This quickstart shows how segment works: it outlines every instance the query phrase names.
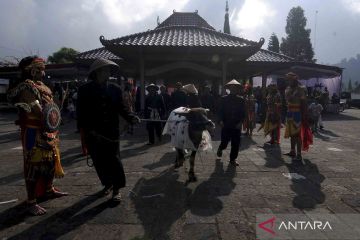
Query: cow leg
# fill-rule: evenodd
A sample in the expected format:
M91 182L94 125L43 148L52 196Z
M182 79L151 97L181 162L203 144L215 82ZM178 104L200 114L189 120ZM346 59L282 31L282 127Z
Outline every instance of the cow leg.
M197 177L195 176L194 169L194 165L196 153L196 151L192 151L190 158L190 163L189 178L189 182L195 182L197 181Z
M182 166L183 166L184 158L184 151L181 149L176 148L176 155L175 166L173 167L178 168Z

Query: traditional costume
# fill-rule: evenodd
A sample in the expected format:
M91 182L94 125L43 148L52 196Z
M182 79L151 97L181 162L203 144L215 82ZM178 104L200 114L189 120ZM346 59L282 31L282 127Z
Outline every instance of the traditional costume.
M60 178L65 175L60 162L59 139L59 127L61 120L61 116L59 108L54 102L52 92L44 83L38 80L33 80L27 79L19 84L13 89L9 91L8 96L9 101L19 108L19 118L15 123L20 126L24 160L24 174L26 182L29 202L36 208L30 213L37 215L47 212L36 204L36 199L44 196L55 197L66 195L66 193L62 193L56 190L53 186L53 181L54 177ZM30 73L33 77L42 75L45 68L44 60L40 58L34 58L31 63L22 70Z
M286 126L285 133L285 138L296 138L300 137L300 141L303 151L307 151L309 149L309 145L312 144L312 134L308 124L306 100L306 88L300 85L294 85L286 88L285 92L285 96L287 104ZM293 73L288 73L287 78L293 81L297 81L297 75ZM289 154L295 158L295 149L292 148ZM301 152L297 153L299 160L301 159Z
M245 130L247 135L252 135L252 132L255 127L256 123L255 105L256 101L256 100L252 92L252 90L251 85L247 84L246 86L245 84L245 106L246 116L244 120L243 126L243 130Z
M267 110L266 117L264 125L264 130L265 136L270 135L271 139L269 143L272 144L278 144L280 143L280 139L281 117L281 97L279 92L277 89L276 85L272 84L273 85L269 85L269 92L266 98L267 106Z

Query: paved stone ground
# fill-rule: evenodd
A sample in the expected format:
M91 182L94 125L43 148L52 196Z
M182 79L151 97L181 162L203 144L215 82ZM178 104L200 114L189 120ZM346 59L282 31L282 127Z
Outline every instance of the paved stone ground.
M243 137L239 159L240 167L234 168L227 164L229 150L224 151L223 160L216 160L214 152L202 153L196 158L196 170L198 182L185 185L187 179L186 168L175 171L172 166L175 158L175 152L168 143L158 144L150 148L145 145L147 139L142 126L135 128L135 135L122 138L121 145L121 154L127 177L127 187L122 190L124 200L120 205L114 206L109 203L107 198L100 198L95 195L101 188L94 169L87 166L85 158L80 155L79 135L75 133L74 122L66 123L62 128L61 141L62 162L66 172L66 177L56 181L56 185L62 190L70 192L70 196L41 203L49 212L43 217L29 217L24 211L25 190L22 174L22 152L18 138L19 132L13 122L16 117L14 113L0 113L0 202L17 199L17 202L0 204L0 239L205 239L255 239L255 213L360 213L360 167L359 162L360 144L360 110L352 109L338 115L328 115L324 117L326 130L316 135L314 146L304 156L304 165L293 165L288 157L281 155L289 150L289 141L282 139L281 148L263 147L265 140L259 132L251 138ZM288 172L303 175L305 179L298 180L285 177ZM218 131L214 143L215 150L219 144Z

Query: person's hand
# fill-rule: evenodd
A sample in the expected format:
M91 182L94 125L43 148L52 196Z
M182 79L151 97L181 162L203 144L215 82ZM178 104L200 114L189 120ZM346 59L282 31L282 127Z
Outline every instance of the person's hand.
M133 124L137 124L141 122L140 118L138 116L134 116L131 121Z
M224 127L224 125L223 121L220 121L219 123L220 127Z

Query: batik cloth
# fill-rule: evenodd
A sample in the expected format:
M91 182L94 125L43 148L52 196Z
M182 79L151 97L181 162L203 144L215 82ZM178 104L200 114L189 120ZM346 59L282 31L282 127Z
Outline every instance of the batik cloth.
M196 149L189 135L189 122L186 117L180 114L185 114L189 112L190 108L180 107L171 112L163 130L163 135L171 135L171 145L179 149L193 150L195 151L199 150L204 151L212 149L211 136L207 130L202 131L202 139L199 145L199 149Z

